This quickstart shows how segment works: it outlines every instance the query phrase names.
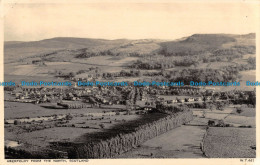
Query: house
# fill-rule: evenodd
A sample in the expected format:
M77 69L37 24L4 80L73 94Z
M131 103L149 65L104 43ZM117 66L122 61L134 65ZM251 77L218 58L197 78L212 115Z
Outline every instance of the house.
M107 100L103 98L100 99L103 104L109 103L108 102L108 100Z
M9 120L4 120L4 123L7 124L14 124L14 120L12 119L7 119Z
M194 98L194 101L202 101L202 98L200 97L196 97L198 98Z
M173 100L167 100L167 104L172 104L173 102Z
M185 102L190 102L194 101L194 98L185 98Z
M25 98L23 97L25 96L21 95L20 94L19 99L23 100Z
M146 106L145 105L144 110L149 111L150 111L154 108L151 106Z
M215 126L215 124L216 124L214 120L209 120L208 122L208 126Z
M205 101L210 100L213 98L211 96L207 96L203 98L205 99L203 100L207 100Z
M249 98L249 95L245 94L247 95L243 95L243 99L246 100L250 99Z
M112 100L112 103L115 104L120 104L120 100Z
M177 99L178 103L182 103L185 102L185 99L178 99L178 101Z

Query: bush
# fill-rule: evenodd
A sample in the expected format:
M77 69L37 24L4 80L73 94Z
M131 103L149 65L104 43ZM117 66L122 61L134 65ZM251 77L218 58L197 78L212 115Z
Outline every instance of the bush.
M243 110L241 108L237 108L236 112L240 114L240 112L241 114Z
M100 128L103 128L101 129L105 128L105 125L104 124L99 124Z
M18 120L14 120L14 125L20 125L21 123L22 122Z

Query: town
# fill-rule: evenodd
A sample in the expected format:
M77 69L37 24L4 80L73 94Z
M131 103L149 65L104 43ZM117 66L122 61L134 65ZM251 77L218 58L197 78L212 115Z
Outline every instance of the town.
M115 121L125 122L128 120L121 116L129 115L132 116L148 114L155 114L158 112L168 113L177 107L185 106L188 108L206 109L222 111L228 106L232 104L242 104L255 105L255 91L217 91L211 88L208 89L200 87L184 86L153 86L137 87L133 86L90 86L78 87L80 86L58 88L54 87L5 87L5 102L7 106L9 102L31 105L30 104L54 111L48 115L36 116L34 117L30 115L16 118L10 117L5 117L5 127L9 133L15 134L17 137L16 141L12 141L8 146L20 146L22 144L27 147L27 151L35 151L35 146L30 150L30 142L18 138L23 134L43 130L62 127L69 128L94 129L106 129L111 128L107 122L112 125ZM209 120L208 125L213 126L230 127L230 124L224 124L219 120ZM58 157L63 158L72 157L66 152L55 149L51 149L51 152L58 153ZM67 143L71 143L71 138L61 140ZM12 148L6 151L11 156ZM240 125L244 127L253 127L250 125ZM205 118L205 111L201 116ZM64 110L59 115L59 110ZM173 109L169 109L166 107L173 107ZM92 123L97 120L101 122ZM78 109L84 110L79 112ZM45 143L44 148L47 147ZM56 148L53 146L50 148ZM44 152L49 153L49 151Z
M67 38L56 38L34 42L28 44L43 46L42 51L29 56L27 49L28 43L6 43L6 52L11 54L5 58L5 82L15 82L15 85L4 86L4 106L5 158L54 159L127 158L239 158L245 157L254 158L256 153L256 124L255 120L256 104L256 90L254 86L247 86L246 81L256 82L255 33L243 35L207 34L195 34L175 41L165 41L148 39L140 40L110 40ZM50 47L43 44L53 42L61 44L62 49L44 51ZM64 41L71 45L76 42L73 48L69 47L64 48ZM19 51L13 55L13 50L24 48L25 52ZM199 82L212 82L212 85L200 85ZM199 83L194 86L190 85L190 81ZM215 82L227 82L219 85ZM22 58L16 58L18 53ZM22 85L18 82L27 82ZM84 45L79 48L79 43Z

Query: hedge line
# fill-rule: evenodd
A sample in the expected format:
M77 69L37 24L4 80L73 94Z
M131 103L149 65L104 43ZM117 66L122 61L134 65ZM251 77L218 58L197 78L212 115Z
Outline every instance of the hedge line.
M54 159L67 158L71 159L84 158L110 158L114 157L119 154L126 152L148 140L153 138L177 127L192 120L193 116L192 111L186 110L186 111L174 113L174 114L153 113L150 115L144 115L142 119L123 124L121 124L110 130L103 132L99 132L86 136L86 142L56 142L50 145L51 149L44 149L40 151L34 152L22 150L17 151L16 149L9 148L5 148L6 156L17 158L30 158L39 159L48 158ZM68 153L65 156L64 153Z
M58 103L56 104L64 107L68 109L78 109L87 108L87 104L73 103Z
M135 147L141 144L146 141L177 127L192 120L193 118L192 111L188 111L184 112L179 112L175 114L165 117L153 122L140 126L136 131L124 134L118 134L110 139L98 141L91 141L84 144L75 144L69 152L69 158L111 158L121 153L126 152Z

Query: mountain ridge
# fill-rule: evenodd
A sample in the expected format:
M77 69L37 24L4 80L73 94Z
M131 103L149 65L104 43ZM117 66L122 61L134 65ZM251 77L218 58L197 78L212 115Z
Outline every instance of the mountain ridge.
M76 50L85 49L90 53L92 52L96 53L101 52L110 51L114 54L151 54L157 53L165 55L181 55L185 52L190 54L216 50L225 48L227 49L232 48L235 46L248 46L255 47L255 33L243 34L221 34L195 34L185 37L178 39L172 40L150 39L139 39L135 40L123 39L115 39L111 40L105 39L81 38L75 37L57 37L36 41L6 41L4 45L5 62L15 61L18 59L26 58L42 54L47 54L63 50Z

